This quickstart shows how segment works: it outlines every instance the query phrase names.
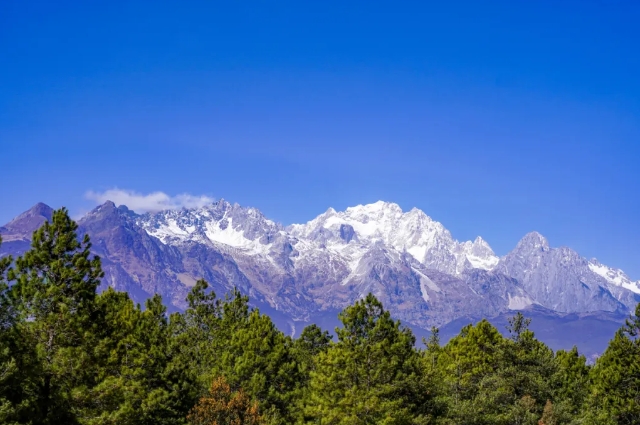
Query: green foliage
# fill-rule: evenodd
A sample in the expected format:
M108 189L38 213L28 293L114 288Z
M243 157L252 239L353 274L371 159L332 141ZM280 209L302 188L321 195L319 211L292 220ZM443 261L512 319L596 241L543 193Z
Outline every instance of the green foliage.
M291 351L291 340L283 335L275 326L269 317L261 314L257 310L253 310L249 315L245 325L233 332L223 353L218 366L218 372L224 376L234 390L242 389L253 398L259 402L261 408L280 420L290 423L289 407L295 402L292 397L299 383L297 366Z
M10 292L16 309L16 330L21 333L34 352L38 366L38 378L35 384L38 410L34 414L34 422L43 424L66 423L77 423L74 413L74 388L82 385L89 375L91 360L85 346L86 334L91 328L96 292L102 273L99 258L90 256L90 243L87 235L80 242L76 235L77 225L69 217L65 208L54 212L51 224L47 222L33 234L31 250L15 261L15 266L8 271L8 278L14 282Z
M443 376L440 393L448 410L440 422L445 423L460 423L465 422L483 424L504 422L507 418L507 406L511 406L513 399L512 391L503 377L496 373L502 361L502 350L506 342L500 333L488 321L484 320L474 326L470 325L463 328L458 336L451 339L442 350L438 360L438 366L441 370Z
M249 299L236 290L219 300L205 281L199 280L188 295L186 312L168 314L159 296L153 296L141 308L127 294L110 289L96 295L102 272L99 259L91 255L89 237L78 239L77 226L62 208L33 235L32 248L20 258L0 257L0 424L179 425L190 423L355 424L609 425L640 424L640 305L592 368L576 349L554 353L535 337L524 314L518 313L509 321L507 339L486 320L468 326L443 346L435 327L423 350L416 349L413 333L394 320L372 294L340 312L341 328L336 329L337 341L316 325L307 326L296 340L282 334L268 317L249 307Z
M24 337L19 330L20 326L9 286L5 276L12 262L12 257L0 258L0 423L9 424L28 423L37 407L35 404L36 378L38 371L34 353L31 346L27 344Z
M546 401L554 399L553 379L559 372L552 351L537 339L528 328L529 322L520 312L509 321L508 330L511 338L504 338L486 319L474 326L470 325L466 327L444 347L438 358L438 367L443 375L440 396L441 403L449 408L439 421L445 423L498 424L536 424L543 413Z
M83 400L82 411L83 423L92 424L170 424L183 422L185 412L195 400L195 394L183 385L189 378L183 368L173 368L173 354L170 344L170 327L160 297L156 296L148 300L144 310L133 304L126 294L108 290L100 296L98 302L102 318L99 337L94 349L95 368L98 376L94 386L83 390L78 396Z
M326 424L400 424L423 423L427 418L427 394L421 379L420 357L414 347L415 340L410 330L393 321L377 299L370 294L365 299L346 309L339 315L344 327L337 329L338 341L319 353L315 367L311 374L309 399L306 404L305 415L315 423Z
M552 389L554 393L553 397L556 402L549 407L554 419L557 424L571 423L573 418L579 417L582 413L584 409L585 400L589 393L590 385L589 375L590 369L584 356L580 355L576 347L574 347L569 351L559 350L555 355L554 361L556 366L556 371L552 381Z
M591 381L593 382L587 405L589 410L587 423L620 424L640 424L640 341L637 337L640 333L640 303L635 311L635 315L628 320L625 326L617 332L604 354L597 361L591 372Z

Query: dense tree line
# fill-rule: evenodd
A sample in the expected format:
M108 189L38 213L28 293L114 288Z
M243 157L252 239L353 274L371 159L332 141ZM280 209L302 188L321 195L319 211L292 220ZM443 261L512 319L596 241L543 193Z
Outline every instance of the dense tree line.
M457 336L441 345L436 328L420 350L411 331L393 319L372 294L339 313L342 326L336 330L336 338L312 324L295 340L281 333L267 316L249 307L247 298L234 291L220 300L201 279L190 291L186 312L168 314L159 295L148 300L144 307L134 304L127 294L110 289L98 295L97 288L103 275L99 258L90 255L90 238L77 239L77 226L62 208L33 235L31 250L18 258L0 258L0 424L165 424L232 425L251 424L485 424L489 425L640 424L640 310L617 332L606 351L592 367L576 350L554 352L535 337L522 313L511 318L506 338L486 320L464 327Z

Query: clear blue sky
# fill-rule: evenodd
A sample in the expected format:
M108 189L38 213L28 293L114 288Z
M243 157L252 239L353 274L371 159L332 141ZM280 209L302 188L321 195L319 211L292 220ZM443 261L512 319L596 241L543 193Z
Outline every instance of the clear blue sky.
M499 255L507 253L526 232L536 229L547 236L553 246L567 245L640 278L640 1L559 1L318 2L295 2L29 1L7 0L0 2L0 154L3 183L0 188L0 220L1 224L39 201L77 213L92 207L84 193L114 188L151 192L204 194L259 208L268 216L285 224L309 220L332 205L336 209L380 199L397 202L405 209L417 206L446 226L461 240L483 235Z

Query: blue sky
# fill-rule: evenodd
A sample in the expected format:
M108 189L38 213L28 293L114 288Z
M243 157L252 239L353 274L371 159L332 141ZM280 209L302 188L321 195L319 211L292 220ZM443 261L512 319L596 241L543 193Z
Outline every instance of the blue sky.
M507 253L527 231L536 230L547 236L553 246L566 245L640 279L640 48L640 3L635 1L356 2L66 2L0 1L0 153L3 181L0 187L0 223L4 223L39 200L56 207L66 205L75 215L94 206L85 193L119 189L150 193L206 195L260 208L267 216L285 224L309 220L331 206L337 209L381 199L398 203L405 209L419 207L463 240L482 235L499 255Z

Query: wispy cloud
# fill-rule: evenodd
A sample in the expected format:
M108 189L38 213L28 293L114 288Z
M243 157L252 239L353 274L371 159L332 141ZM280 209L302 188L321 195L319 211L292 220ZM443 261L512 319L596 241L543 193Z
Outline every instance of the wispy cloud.
M130 190L125 190L117 188L113 188L103 192L89 191L84 194L86 198L100 204L110 200L117 205L124 205L137 213L153 212L170 209L191 208L200 207L213 202L213 198L204 195L196 196L185 193L174 196L171 196L163 192L153 192L148 194L144 194Z

